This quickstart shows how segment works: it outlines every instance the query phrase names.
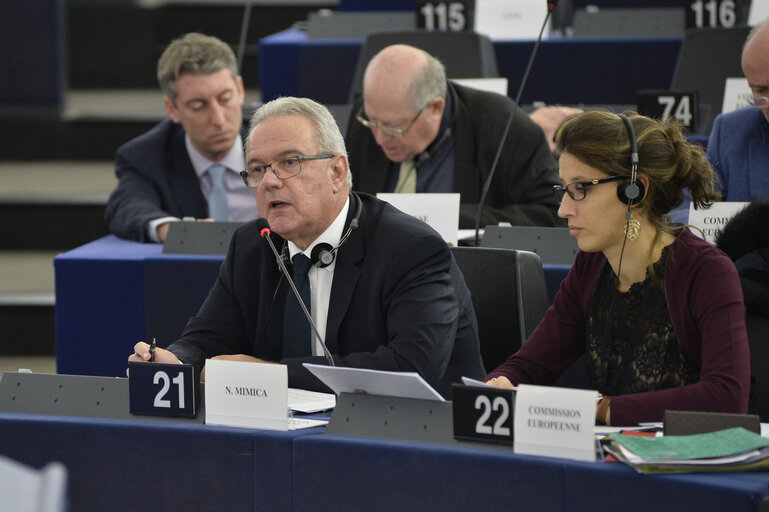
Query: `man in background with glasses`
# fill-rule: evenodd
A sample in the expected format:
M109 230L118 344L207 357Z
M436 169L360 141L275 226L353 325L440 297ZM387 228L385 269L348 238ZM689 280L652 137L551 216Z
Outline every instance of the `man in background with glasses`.
M230 221L245 221L257 218L258 213L251 194L243 186L238 172L244 167L243 141L246 134L243 119L244 85L238 72L236 57L228 45L217 38L196 33L189 33L171 43L160 57L157 68L159 85L165 96L164 103L169 118L146 133L121 146L117 151L115 169L119 182L109 199L106 212L106 220L112 232L122 238L146 242L164 242L170 222L186 217L207 220Z
M752 93L752 105L735 111L720 115L715 119L708 143L707 156L720 182L715 185L721 191L723 201L749 201L755 198L769 198L769 115L769 24L765 22L751 30L746 40L741 57L742 69Z
M273 235L261 231L259 222L247 222L236 231L214 287L196 316L189 321L181 338L165 350L157 348L154 361L173 363L180 361L202 367L207 357L256 362L279 362L288 366L289 387L327 390L301 363L327 364L321 340L314 336L304 315L293 306L296 301L264 236L269 236L290 272L302 299L337 366L417 372L442 395L449 397L452 383L464 376L482 378L483 374L475 315L467 286L443 239L426 224L369 195L351 193L352 181L344 140L328 109L308 99L286 97L269 102L254 113L246 149L246 168L241 174L246 185L251 188L261 214L268 223ZM140 341L128 361L149 361L149 346Z
M508 117L514 115L486 201L480 226L504 221L516 225L561 226L551 188L557 183L556 165L542 130L509 97L461 86L447 80L444 67L439 61L422 50L406 45L393 45L384 49L372 58L364 74L362 99L354 104L347 135L351 166L356 170L356 189L367 193L390 192L460 192L460 228L474 227L483 185L492 167Z

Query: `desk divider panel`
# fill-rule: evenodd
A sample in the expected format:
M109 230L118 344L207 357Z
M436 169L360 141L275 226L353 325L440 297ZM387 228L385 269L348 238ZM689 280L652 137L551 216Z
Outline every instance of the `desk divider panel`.
M202 384L196 418L183 418L144 416L133 415L129 411L129 387L127 378L5 372L0 381L0 412L32 414L40 414L94 418L173 422L203 423L205 418Z
M454 440L453 432L452 401L440 401L351 393L341 393L337 398L337 404L325 432L331 434L341 434L407 441L417 441L456 446L479 446L490 449L512 452L512 446Z

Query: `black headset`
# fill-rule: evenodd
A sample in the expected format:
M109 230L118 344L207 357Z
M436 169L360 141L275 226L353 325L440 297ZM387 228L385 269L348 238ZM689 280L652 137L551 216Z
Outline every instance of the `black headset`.
M630 179L620 182L617 188L617 194L620 201L628 205L629 208L641 201L645 196L646 191L644 185L637 177L639 159L636 135L633 125L629 118L623 113L616 114L620 117L626 126L628 133L631 149L631 172Z
M327 243L320 243L315 246L311 252L311 265L315 265L319 268L323 268L327 267L333 263L335 259L335 254L340 247L347 241L352 231L358 227L360 218L362 211L362 202L360 198L355 192L350 192L357 202L357 209L354 217L351 221L346 231L340 240L339 244L334 247Z

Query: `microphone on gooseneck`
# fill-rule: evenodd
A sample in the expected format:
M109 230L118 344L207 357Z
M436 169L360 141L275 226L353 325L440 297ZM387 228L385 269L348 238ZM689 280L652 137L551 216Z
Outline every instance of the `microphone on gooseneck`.
M271 231L265 219L259 219L256 224L260 229L260 234L268 243L275 257L279 267L286 278L304 313L315 335L320 342L325 356L330 366L335 366L334 361L325 343L324 339L320 334L315 323L305 305L280 255L276 249L270 237Z
M475 221L475 245L479 246L480 242L479 231L482 214L489 188L497 166L507 136L511 126L515 111L513 110L508 119L497 151L488 175L485 181L479 202L477 215ZM514 101L518 105L536 54L545 28L552 13L555 8L557 1L547 1L547 13L532 52Z
M251 14L252 2L248 1L245 5L238 47L237 58L237 68L239 73L242 73L246 42Z

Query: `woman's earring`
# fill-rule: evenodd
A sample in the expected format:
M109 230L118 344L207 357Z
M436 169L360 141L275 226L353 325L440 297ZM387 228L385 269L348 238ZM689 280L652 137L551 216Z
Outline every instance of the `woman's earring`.
M625 232L626 238L632 241L636 240L640 232L641 226L640 222L631 214L630 218L627 222L625 228Z

